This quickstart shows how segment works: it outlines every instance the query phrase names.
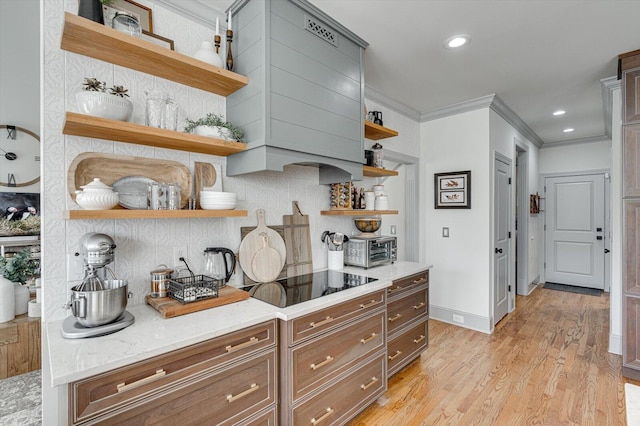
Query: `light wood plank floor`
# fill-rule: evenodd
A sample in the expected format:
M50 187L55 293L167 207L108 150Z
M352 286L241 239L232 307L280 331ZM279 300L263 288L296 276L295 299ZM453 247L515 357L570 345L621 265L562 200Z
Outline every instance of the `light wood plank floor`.
M517 298L515 311L499 322L492 336L430 319L430 346L422 356L390 379L388 392L351 422L349 426L470 425L626 425L624 382L639 383L621 376L621 356L608 353L609 315L609 294L597 297L550 290L539 287L529 296Z

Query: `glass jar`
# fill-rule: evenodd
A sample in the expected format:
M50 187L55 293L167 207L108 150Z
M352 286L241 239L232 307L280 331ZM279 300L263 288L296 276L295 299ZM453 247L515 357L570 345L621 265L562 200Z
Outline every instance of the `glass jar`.
M146 103L145 125L153 127L162 128L163 124L163 118L165 115L166 102L167 98L163 92L155 90L145 92L147 96Z
M383 158L384 158L382 145L380 143L376 143L372 146L373 156L373 167L380 168L384 168L383 163Z
M162 128L175 131L177 130L178 116L178 105L176 101L170 98L166 98L165 103L164 114L162 120Z
M130 15L125 12L116 12L114 17L112 21L112 27L117 30L128 34L137 37L141 37L142 33L142 29L140 24L138 20L135 16Z

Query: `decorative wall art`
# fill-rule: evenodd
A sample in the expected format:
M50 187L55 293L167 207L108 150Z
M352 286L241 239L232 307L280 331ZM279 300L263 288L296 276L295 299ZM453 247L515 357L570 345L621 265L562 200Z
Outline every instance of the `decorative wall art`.
M434 208L439 209L452 209L456 208L467 209L471 209L471 171L459 171L461 172L438 173L434 175L434 185L435 203Z
M24 193L0 192L0 236L15 236L36 235L40 234L40 193Z

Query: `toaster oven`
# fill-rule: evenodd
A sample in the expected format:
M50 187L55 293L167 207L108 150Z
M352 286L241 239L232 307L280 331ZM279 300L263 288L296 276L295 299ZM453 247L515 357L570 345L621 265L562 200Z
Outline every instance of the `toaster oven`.
M362 267L366 269L370 267L397 262L397 238L389 236L353 236L344 244L344 264L347 265Z

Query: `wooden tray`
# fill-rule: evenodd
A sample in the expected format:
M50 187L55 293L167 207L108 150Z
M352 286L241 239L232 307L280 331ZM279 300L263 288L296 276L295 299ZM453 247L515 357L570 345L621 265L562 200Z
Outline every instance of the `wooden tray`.
M220 290L219 298L207 299L195 302L183 304L176 300L171 298L153 298L148 295L145 298L145 302L151 306L159 312L163 318L171 318L211 308L237 302L248 299L250 297L248 292L230 286L226 286Z
M175 161L138 157L108 154L93 152L86 152L75 157L69 168L67 176L67 188L71 197L75 202L75 191L81 189L80 187L89 183L98 176L105 185L111 185L121 178L129 176L143 176L159 182L178 182L181 186L181 208L185 207L191 195L191 175L188 168L181 163Z

